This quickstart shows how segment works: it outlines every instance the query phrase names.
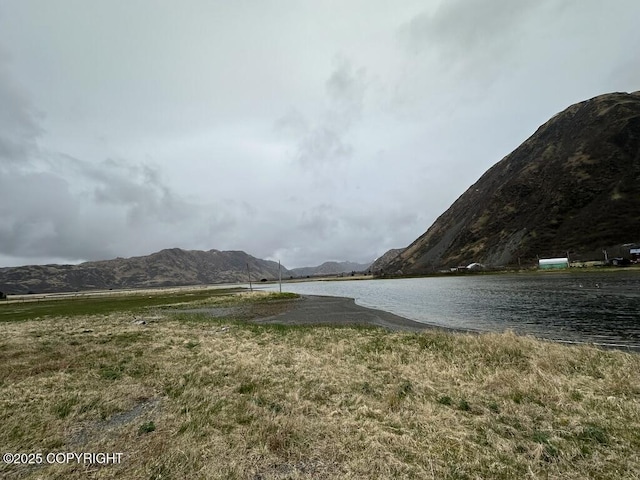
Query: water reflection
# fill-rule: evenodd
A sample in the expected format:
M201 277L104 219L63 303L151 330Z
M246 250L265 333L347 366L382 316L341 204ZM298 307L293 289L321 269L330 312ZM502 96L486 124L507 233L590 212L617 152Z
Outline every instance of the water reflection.
M557 340L624 346L640 350L640 274L635 272L585 273L554 273L542 274L449 277L409 279L293 283L283 284L283 290L296 293L351 297L360 305L385 310L420 322L453 328L481 331L502 331L509 329L519 333Z

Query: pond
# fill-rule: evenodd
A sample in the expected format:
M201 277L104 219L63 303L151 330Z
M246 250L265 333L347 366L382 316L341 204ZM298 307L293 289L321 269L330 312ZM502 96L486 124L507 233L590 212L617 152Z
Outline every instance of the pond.
M394 313L413 320L443 327L476 331L504 331L508 329L520 334L527 334L558 341L595 343L604 346L626 347L640 350L640 272L623 271L596 273L561 273L557 272L526 274L480 275L379 280L366 280L316 281L282 284L283 291L303 294L337 296L354 298L357 304ZM270 285L266 289L277 290L278 286Z

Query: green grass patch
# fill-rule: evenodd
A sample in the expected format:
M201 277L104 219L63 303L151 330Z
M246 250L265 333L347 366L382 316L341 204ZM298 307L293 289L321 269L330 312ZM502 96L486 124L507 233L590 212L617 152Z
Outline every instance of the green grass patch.
M266 295L256 297L254 301L257 302L271 302L285 300L291 300L299 298L299 294L288 292L270 292Z
M0 322L12 322L47 317L78 316L106 314L125 311L133 313L141 312L151 307L160 307L189 302L203 301L215 297L227 297L231 294L240 291L236 289L220 289L198 290L186 290L168 293L160 290L156 292L148 291L141 293L121 293L115 292L103 295L79 294L75 296L60 298L49 298L45 297L36 301L30 300L23 302L0 302Z
M156 426L154 422L153 421L149 421L142 424L138 429L138 434L141 435L150 433L156 430Z
M53 406L52 411L57 417L63 419L70 415L74 408L80 401L78 395L73 395L59 401Z

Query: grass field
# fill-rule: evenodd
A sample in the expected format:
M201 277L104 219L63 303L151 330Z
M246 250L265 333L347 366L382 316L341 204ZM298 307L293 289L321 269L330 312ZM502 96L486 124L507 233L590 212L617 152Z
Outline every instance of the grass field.
M0 478L54 479L107 478L156 479L414 478L418 479L551 478L640 479L640 356L623 352L565 346L510 334L463 335L431 330L421 334L393 333L373 328L295 327L251 324L248 319L285 308L292 295L267 294L237 295L220 291L201 291L194 297L164 294L76 303L71 299L33 304L0 304L0 443L3 452L54 454L60 452L122 452L121 463L107 464L0 465ZM188 303L236 308L224 318L216 318L179 311Z

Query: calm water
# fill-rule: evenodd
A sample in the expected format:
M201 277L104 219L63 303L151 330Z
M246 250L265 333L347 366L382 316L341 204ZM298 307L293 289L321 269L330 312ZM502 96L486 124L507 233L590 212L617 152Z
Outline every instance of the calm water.
M629 347L640 350L640 272L613 272L598 274L574 274L564 273L426 278L412 279L310 282L282 284L283 291L305 294L353 297L359 305L388 311L419 322L453 328L480 331L502 331L509 329L521 334L531 334L539 337L572 342L590 342L604 345ZM277 290L277 286L268 289Z

